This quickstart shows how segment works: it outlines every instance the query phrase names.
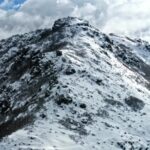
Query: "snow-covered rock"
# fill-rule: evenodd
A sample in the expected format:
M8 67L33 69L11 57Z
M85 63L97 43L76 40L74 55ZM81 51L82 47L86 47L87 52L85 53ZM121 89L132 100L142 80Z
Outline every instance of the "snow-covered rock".
M52 29L48 29L40 30L22 35L16 35L8 39L0 40L0 137L1 139L0 144L1 150L17 150L21 149L50 150L62 149L69 150L131 150L148 150L150 147L150 82L150 44L144 41L127 37L120 37L113 34L107 35L90 25L88 22L78 18L68 17L56 21Z

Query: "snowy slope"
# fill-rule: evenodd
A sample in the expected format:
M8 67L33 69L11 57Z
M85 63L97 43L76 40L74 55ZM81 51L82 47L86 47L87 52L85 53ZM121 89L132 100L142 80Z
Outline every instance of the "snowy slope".
M52 29L40 30L23 35L17 35L5 40L0 41L0 82L1 80L0 89L0 118L0 135L1 139L0 146L2 150L34 149L37 150L57 150L61 149L68 150L127 150L146 150L150 149L150 82L150 45L146 42L141 40L131 39L127 37L119 37L113 34L107 35L103 34L97 29L93 27L86 21L76 18L67 17L56 21Z

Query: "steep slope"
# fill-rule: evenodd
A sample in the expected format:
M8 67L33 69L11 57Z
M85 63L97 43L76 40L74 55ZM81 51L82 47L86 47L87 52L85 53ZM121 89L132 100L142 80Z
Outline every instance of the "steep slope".
M2 150L9 149L16 150L20 149L53 150L59 149L72 150L84 150L93 149L98 150L102 149L107 150L137 150L141 149L148 150L150 147L150 114L150 92L149 87L150 83L150 45L142 40L131 39L127 37L120 37L113 34L107 35L103 34L97 29L93 27L86 21L76 18L68 17L56 21L52 29L40 30L23 35L17 35L5 40L0 41L0 106L0 134L1 140L0 145Z

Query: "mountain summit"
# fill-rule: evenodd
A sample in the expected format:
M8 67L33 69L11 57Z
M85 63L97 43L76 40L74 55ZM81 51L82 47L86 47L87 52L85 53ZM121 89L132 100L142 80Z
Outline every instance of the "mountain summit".
M122 37L112 34L107 35L92 26L86 21L77 18L67 17L56 21L51 29L47 29L39 30L21 35L16 35L0 41L0 137L1 139L0 144L1 150L14 150L25 149L48 150L64 149L67 150L98 150L102 149L107 150L148 150L150 147L150 88L150 43L137 39L132 39L128 37Z

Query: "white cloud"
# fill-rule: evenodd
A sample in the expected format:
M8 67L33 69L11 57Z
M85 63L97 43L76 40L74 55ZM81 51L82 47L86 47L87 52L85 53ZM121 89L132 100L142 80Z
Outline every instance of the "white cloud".
M107 14L107 20L104 22L106 23L104 27L103 26L103 31L108 32L114 32L116 33L129 35L134 37L143 38L150 41L150 1L144 0L128 0L128 1L121 3L123 4L115 5L110 5L108 9L109 10Z
M108 33L109 32L114 32L118 34L124 34L132 36L136 36L141 37L150 41L150 2L147 0L28 0L22 5L18 11L7 11L2 9L6 5L11 4L10 0L5 0L5 2L1 4L0 8L0 38L5 38L14 34L27 32L33 30L40 28L51 27L53 23L53 21L59 18L69 16L74 16L81 17L90 21L90 23L98 27L103 31Z

